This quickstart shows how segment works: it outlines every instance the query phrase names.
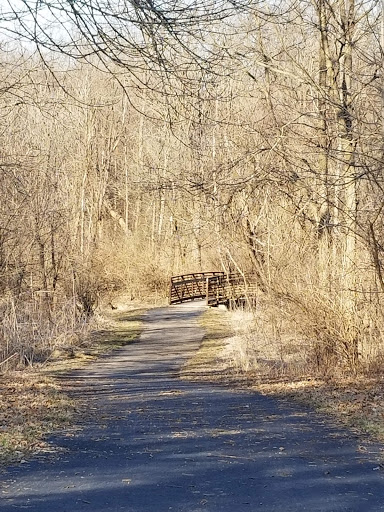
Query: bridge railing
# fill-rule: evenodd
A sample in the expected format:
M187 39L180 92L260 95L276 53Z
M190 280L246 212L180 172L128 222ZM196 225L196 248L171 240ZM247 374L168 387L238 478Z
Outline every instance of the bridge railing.
M218 276L223 276L225 272L205 272L201 273L194 273L171 277L169 299L170 297L170 304L175 304L185 302L191 300L202 298L202 299L206 298L207 288L207 279Z
M254 275L237 273L227 274L223 272L205 272L201 273L194 273L171 277L170 290L170 304L175 304L198 299L206 299L207 306L216 306L223 304L231 308L235 306L247 307L251 305L255 302L257 293L257 282Z
M235 306L235 305L248 306L254 303L257 291L257 283L254 275L250 275L237 273L231 274L224 274L221 276L214 276L207 279L206 301L208 306L217 306L221 304L224 304L231 308Z

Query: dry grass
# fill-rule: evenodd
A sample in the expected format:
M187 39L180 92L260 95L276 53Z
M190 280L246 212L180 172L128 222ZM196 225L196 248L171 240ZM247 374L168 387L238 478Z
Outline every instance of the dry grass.
M306 404L320 412L327 414L359 433L365 433L380 441L384 441L384 384L382 375L378 374L368 377L364 374L352 377L341 372L331 378L320 377L316 372L309 372L303 356L296 357L304 341L298 337L295 342L294 336L280 331L272 324L262 325L261 319L263 315L258 317L253 313L238 311L225 311L211 309L203 315L201 324L207 331L199 352L184 366L182 374L184 379L214 381L237 386L245 386L263 394L291 399ZM271 321L270 313L264 311L264 319Z
M44 366L49 373L56 372L60 372L81 367L85 364L94 360L99 356L117 348L127 345L138 337L141 331L142 317L149 307L149 305L137 305L135 302L128 306L116 304L114 310L106 309L96 318L97 329L94 329L82 343L63 350L56 350Z
M211 380L216 376L219 378L225 370L225 361L222 355L222 347L228 337L231 328L227 312L219 308L211 308L204 313L200 318L200 324L204 329L206 333L203 338L200 348L190 360L185 363L181 370L181 377L184 379L204 379Z
M28 372L11 372L2 377L0 387L0 464L15 462L21 462L32 453L48 451L49 447L44 440L44 435L70 423L76 410L75 405L67 395L61 393L59 385L52 378L46 377L42 373Z
M102 328L92 333L84 343L69 350L56 350L50 359L33 370L15 371L1 375L0 390L0 465L23 461L32 454L50 451L53 449L44 441L45 436L57 429L73 425L78 414L83 412L82 404L74 401L62 390L62 386L55 377L64 372L84 366L101 355L131 342L138 337L141 331L141 317L147 308L132 305L128 308L122 308L107 312L100 321Z
M281 381L257 383L252 385L252 389L265 394L290 398L310 406L321 412L331 416L359 433L366 433L373 439L384 442L384 385L382 377L370 378L363 377L351 379L345 377L328 381L308 377L307 379L293 380L286 379Z
M0 301L0 371L21 369L37 365L49 359L56 350L70 350L77 345L81 344L87 337L91 329L96 325L93 318L88 318L79 312L73 300L66 300L56 304L48 314L42 304L37 301L22 300L18 302L9 297Z

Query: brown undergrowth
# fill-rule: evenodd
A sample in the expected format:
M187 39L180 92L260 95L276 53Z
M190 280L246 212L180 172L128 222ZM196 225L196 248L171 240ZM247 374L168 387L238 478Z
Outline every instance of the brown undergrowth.
M254 345L254 341L260 338L260 332L252 332L249 324L255 325L251 313L226 311L211 309L203 315L201 323L206 331L200 350L182 369L182 379L213 381L228 385L246 387L261 393L298 401L332 417L360 434L367 434L374 440L384 442L384 377L379 373L369 376L363 372L352 376L341 372L331 375L322 375L302 364L296 364L302 356L296 358L297 348L289 341L290 352L287 359L283 358L281 340L274 346L266 342ZM281 364L286 360L292 364Z
M52 452L52 448L45 440L46 435L58 429L73 427L77 416L82 410L81 404L78 400L74 401L64 390L66 380L59 377L64 373L84 366L103 354L132 342L138 337L141 331L141 319L148 306L134 304L128 307L122 306L103 313L98 320L99 328L90 334L80 346L73 346L67 349L54 352L51 358L43 364L20 371L14 371L0 374L0 465L26 461L32 454Z

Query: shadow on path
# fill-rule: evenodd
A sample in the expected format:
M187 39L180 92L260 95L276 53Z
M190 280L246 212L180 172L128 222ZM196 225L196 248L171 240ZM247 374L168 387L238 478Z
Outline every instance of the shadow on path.
M384 478L376 459L380 447L369 444L363 452L352 434L332 426L325 419L302 407L246 391L234 390L214 385L180 381L177 377L177 369L198 347L203 334L196 321L203 308L202 304L191 303L155 310L146 319L146 327L139 342L126 347L73 374L74 393L86 398L89 410L95 412L78 433L64 432L51 438L51 442L64 450L55 460L36 460L16 468L10 468L3 482L0 507L1 511L29 510L35 512L73 512L86 510L94 512L154 512L177 511L182 512L305 511L384 511Z

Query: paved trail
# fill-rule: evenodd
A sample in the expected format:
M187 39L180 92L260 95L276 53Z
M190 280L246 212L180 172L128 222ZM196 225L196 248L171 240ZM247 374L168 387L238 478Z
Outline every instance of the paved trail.
M79 394L87 396L90 410L96 411L95 418L85 422L81 431L69 437L64 434L53 437L51 442L65 449L58 458L50 460L36 460L9 470L5 476L0 505L1 512L24 510L35 512L173 512L318 511L384 511L384 471L380 471L376 458L378 447L368 445L368 451L362 452L353 436L332 426L315 414L288 402L278 401L246 391L235 391L216 385L185 382L178 379L177 370L198 346L203 334L196 321L203 308L199 303L153 310L146 318L146 328L139 341L75 374Z

